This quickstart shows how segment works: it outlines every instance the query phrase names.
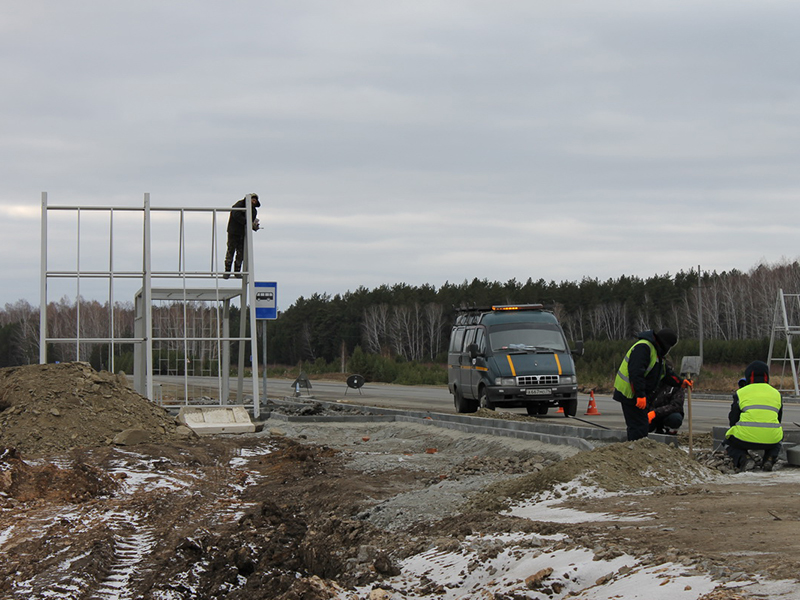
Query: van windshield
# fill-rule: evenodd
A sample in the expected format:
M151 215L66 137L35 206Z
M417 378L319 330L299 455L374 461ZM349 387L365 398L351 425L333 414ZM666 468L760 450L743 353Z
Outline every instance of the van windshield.
M504 326L490 328L489 333L490 346L494 352L566 352L567 350L563 335L559 330L530 327L520 327L518 323L511 328Z

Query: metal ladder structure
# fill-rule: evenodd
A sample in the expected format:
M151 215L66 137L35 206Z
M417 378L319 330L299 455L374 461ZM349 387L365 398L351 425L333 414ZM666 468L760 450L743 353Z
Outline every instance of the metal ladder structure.
M781 393L793 393L793 397L800 397L800 388L798 384L798 359L794 357L793 342L794 336L800 336L800 325L793 323L793 319L800 314L800 294L786 294L781 288L778 292L769 347L768 362L770 369L770 381ZM774 355L777 340L785 340L785 349L783 357L778 357ZM790 368L793 386L790 388L783 384L786 374L787 364ZM780 376L778 370L773 368L773 363L780 368ZM775 384L780 381L780 385Z
M151 207L150 194L145 192L143 206L49 206L47 192L41 193L41 253L39 363L48 363L48 353L70 360L86 361L99 344L104 366L115 373L115 358L121 349L133 347L133 377L135 390L153 402L201 405L228 405L231 345L238 344L236 404L252 405L254 417L259 417L258 361L252 217L248 194L245 208ZM227 218L232 210L244 210L247 224L242 272L228 281L220 255L224 261ZM108 329L98 333L97 323L88 323L85 295L105 295ZM70 306L74 297L74 318L71 323L48 323L48 307L53 296ZM252 396L247 403L244 396L245 346L249 341L251 357ZM134 303L134 324L121 324L120 301ZM240 306L239 335L231 335L229 320L233 301ZM198 248L209 252L205 259Z

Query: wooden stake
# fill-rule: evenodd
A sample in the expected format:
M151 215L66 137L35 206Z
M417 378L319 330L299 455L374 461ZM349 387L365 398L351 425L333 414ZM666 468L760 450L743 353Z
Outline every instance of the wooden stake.
M689 457L692 458L693 456L693 435L692 412L692 386L687 386L688 418L689 416Z

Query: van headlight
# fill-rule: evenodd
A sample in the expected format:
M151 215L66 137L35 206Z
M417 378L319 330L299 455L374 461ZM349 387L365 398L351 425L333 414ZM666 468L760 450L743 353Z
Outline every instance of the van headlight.
M497 377L495 380L495 384L499 386L512 386L516 385L516 379L513 377Z
M577 382L577 377L574 375L570 376L561 376L560 381L563 384L576 384Z

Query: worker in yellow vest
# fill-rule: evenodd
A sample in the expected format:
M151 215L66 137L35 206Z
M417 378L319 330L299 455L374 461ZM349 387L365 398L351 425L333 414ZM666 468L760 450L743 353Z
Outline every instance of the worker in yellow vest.
M629 350L622 361L615 379L613 399L620 402L626 423L628 441L632 441L648 436L649 425L655 417L652 405L660 385L663 382L674 387L683 387L692 386L692 381L679 378L664 360L670 349L678 340L676 332L668 327L657 331L649 330L641 332L637 335L638 340Z
M744 382L740 382L741 387L733 394L733 401L729 414L729 429L726 433L727 453L733 460L737 473L755 468L755 463L748 450L763 450L762 471L772 471L780 453L783 434L781 423L782 419L782 400L780 392L769 384L769 366L761 361L754 361L746 368Z

